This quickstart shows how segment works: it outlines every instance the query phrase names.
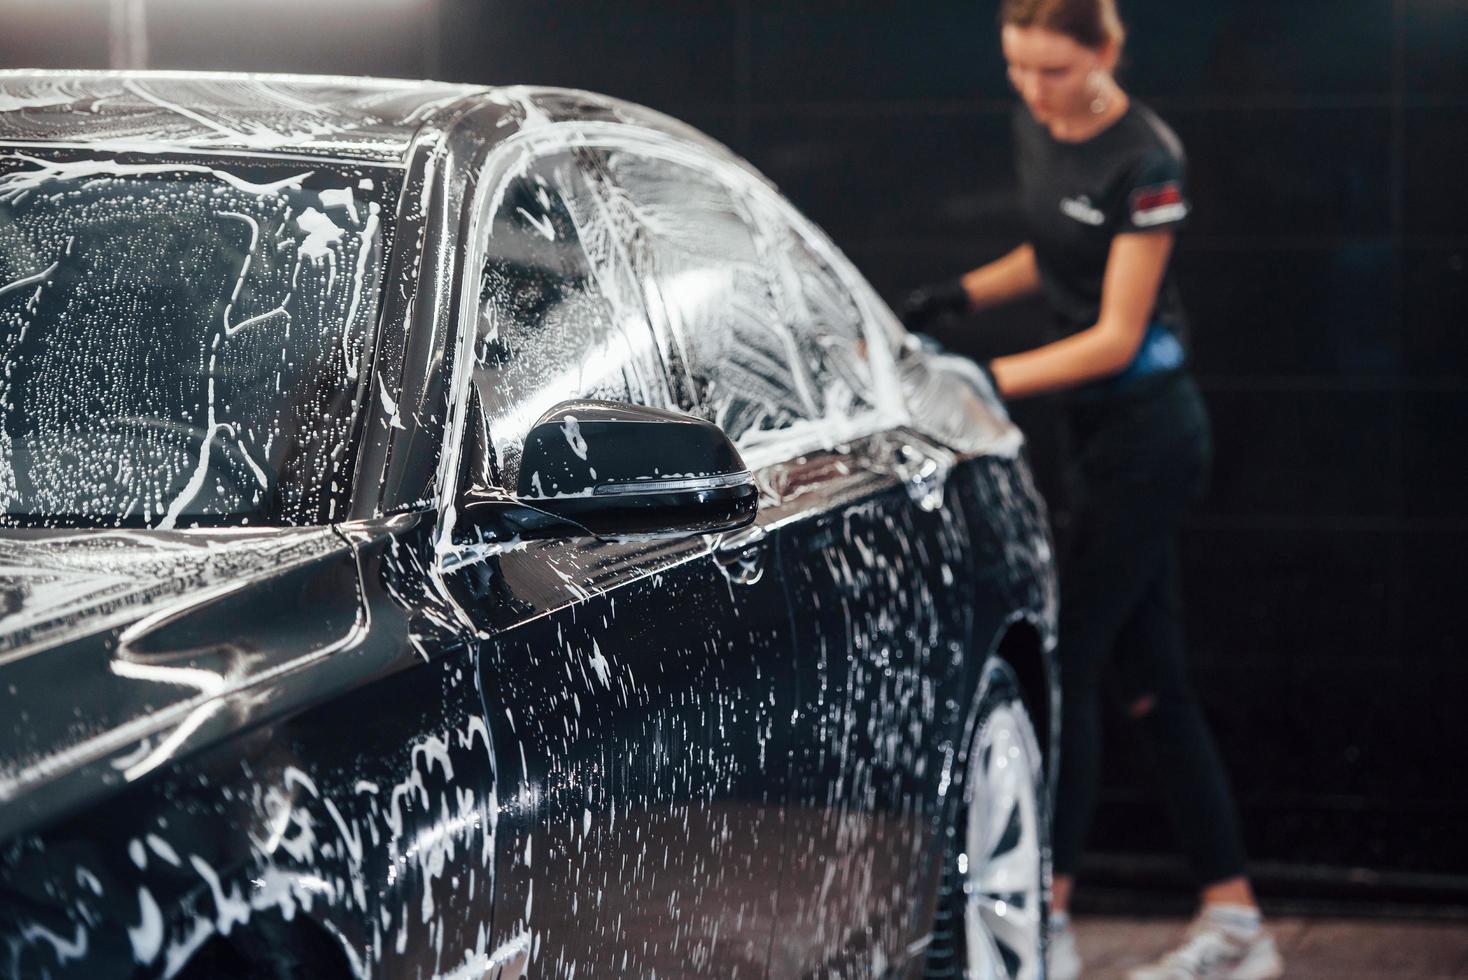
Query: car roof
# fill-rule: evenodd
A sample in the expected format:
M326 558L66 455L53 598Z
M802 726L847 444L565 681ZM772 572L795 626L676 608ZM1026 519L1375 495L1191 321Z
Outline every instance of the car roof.
M311 156L378 166L404 166L420 136L438 144L479 106L497 108L491 123L472 123L473 139L494 144L519 133L559 123L628 125L672 137L755 173L724 145L682 122L650 108L599 93L545 86L504 85L490 86L365 77L175 71L91 71L0 69L0 144L67 147L142 155L220 153L235 156Z
M155 153L211 151L303 154L387 164L404 163L417 133L435 114L468 97L492 91L484 87L409 80L356 77L181 72L0 70L0 143L79 145L99 149Z

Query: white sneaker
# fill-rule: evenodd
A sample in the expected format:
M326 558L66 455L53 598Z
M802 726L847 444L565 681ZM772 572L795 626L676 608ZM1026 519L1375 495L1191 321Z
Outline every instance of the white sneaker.
M1047 933L1046 980L1078 980L1081 974L1082 966L1077 947L1075 935L1067 918L1057 925L1052 921Z
M1204 913L1193 922L1183 944L1155 962L1130 970L1127 980L1275 980L1283 975L1283 963L1272 937L1261 926L1247 933L1220 924Z

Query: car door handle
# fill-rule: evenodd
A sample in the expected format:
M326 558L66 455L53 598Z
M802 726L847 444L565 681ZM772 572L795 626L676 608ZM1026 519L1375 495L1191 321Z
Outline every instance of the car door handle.
M763 577L766 549L764 543L768 533L764 527L757 524L720 536L712 550L714 559L732 582L742 585L754 585Z

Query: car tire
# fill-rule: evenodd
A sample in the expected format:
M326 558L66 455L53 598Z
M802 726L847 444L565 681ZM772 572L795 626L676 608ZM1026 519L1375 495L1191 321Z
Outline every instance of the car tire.
M995 657L986 665L960 802L947 832L938 906L924 976L929 980L960 977L969 980L1040 980L1044 978L1050 875L1049 813L1044 759L1016 677L1009 664Z

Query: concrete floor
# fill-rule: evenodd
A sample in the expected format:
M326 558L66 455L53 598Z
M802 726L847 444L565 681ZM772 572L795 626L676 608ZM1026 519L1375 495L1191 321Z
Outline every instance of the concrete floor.
M1268 920L1285 960L1287 978L1291 980L1444 980L1468 977L1468 922L1319 918L1279 918ZM1180 940L1187 923L1180 919L1141 919L1113 916L1091 915L1076 917L1077 938L1087 980L1119 980L1130 967L1157 957Z

